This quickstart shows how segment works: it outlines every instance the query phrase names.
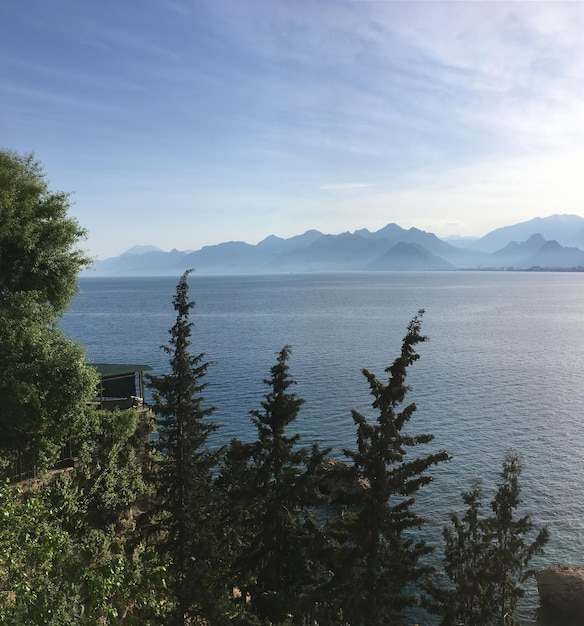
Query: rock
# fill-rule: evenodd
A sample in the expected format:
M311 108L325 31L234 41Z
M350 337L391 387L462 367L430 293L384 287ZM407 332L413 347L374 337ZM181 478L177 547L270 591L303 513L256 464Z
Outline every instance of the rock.
M567 613L584 618L584 566L553 566L535 573L539 594L546 601Z
M348 464L329 458L322 465L319 469L317 481L318 486L321 492L329 497L331 502L337 504L355 504L359 502L364 490L370 487L368 482L363 478L356 475L354 471Z

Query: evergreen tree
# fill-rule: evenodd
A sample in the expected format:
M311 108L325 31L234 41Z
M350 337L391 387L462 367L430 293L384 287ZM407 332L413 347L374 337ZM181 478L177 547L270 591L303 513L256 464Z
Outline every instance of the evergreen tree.
M204 354L191 355L189 351L192 324L188 317L195 303L188 299L187 271L179 281L173 303L177 313L176 322L169 331L170 336L169 345L162 348L170 357L171 373L158 376L150 376L150 383L154 397L153 409L158 418L157 460L154 471L157 504L151 514L157 518L159 534L159 548L168 557L170 565L169 587L175 598L176 604L171 624L178 625L188 624L190 619L205 619L210 623L219 623L218 612L225 596L217 552L216 530L212 491L212 470L217 462L217 453L209 450L206 444L209 436L218 426L208 420L215 409L204 406L203 392L206 386L203 380L209 365L204 359Z
M527 568L533 556L542 552L549 538L548 527L542 528L531 542L528 538L533 532L533 523L529 514L516 519L516 512L522 501L520 496L521 490L519 480L522 469L520 456L509 452L504 458L498 488L490 504L492 515L482 515L482 496L479 481L475 481L472 491L462 494L467 509L462 519L456 513L451 513L451 525L444 528L445 548L445 572L452 584L449 588L436 591L444 626L457 626L461 624L477 626L503 625L512 620L519 600L525 594L521 585L533 572Z
M519 600L525 593L521 585L534 572L527 567L534 556L543 552L543 548L549 539L549 531L547 527L542 528L533 541L528 542L527 538L533 530L533 523L529 513L516 519L516 512L522 501L519 479L522 471L521 459L517 454L509 453L504 458L497 491L491 503L492 515L489 522L493 536L490 557L493 573L495 614L498 623L503 624L507 616L513 617Z
M386 385L368 371L363 370L373 397L372 407L378 413L374 423L356 411L351 412L357 428L357 450L345 450L344 454L352 460L355 476L366 480L370 488L364 489L356 511L343 511L330 525L329 532L335 543L330 565L334 575L323 594L334 599L345 621L352 625L375 626L402 624L404 610L419 603L416 586L430 569L419 561L434 549L422 539L414 537L414 532L419 530L426 521L413 511L414 496L419 489L432 481L432 477L426 473L429 468L449 458L446 451L415 457L412 450L433 440L432 434L409 435L404 430L416 408L414 402L401 407L409 388L405 383L407 370L419 357L415 350L417 344L427 339L420 332L422 310L411 321L403 340L400 354L386 370L390 377Z
M445 543L444 562L444 572L453 584L450 588L433 589L434 596L438 599L443 626L454 626L460 624L478 626L490 626L492 618L491 585L485 572L488 567L487 557L490 544L490 538L484 519L481 514L482 504L482 487L480 479L475 479L471 490L462 494L463 501L467 508L462 518L455 513L451 513L451 525L445 527L443 532Z
M296 382L290 377L288 363L291 347L285 346L278 355L277 362L271 369L271 378L264 381L270 388L261 404L262 410L251 410L252 420L257 429L258 439L254 444L245 445L236 441L232 442L229 466L224 468L220 484L231 483L231 507L235 506L242 517L238 526L240 534L250 538L241 544L234 568L238 587L241 591L243 599L250 597L249 609L258 619L278 623L288 619L297 624L310 615L313 591L317 584L320 571L311 554L312 542L317 540L318 530L307 509L319 501L315 480L317 469L329 449L321 450L316 443L310 448L298 446L300 434L288 436L285 431L295 419L304 401L289 389Z

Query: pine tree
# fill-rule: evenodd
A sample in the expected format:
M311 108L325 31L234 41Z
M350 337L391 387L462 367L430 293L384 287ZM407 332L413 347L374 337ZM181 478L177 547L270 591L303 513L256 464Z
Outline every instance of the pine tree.
M218 564L215 519L212 491L212 470L217 462L217 453L210 451L206 445L209 436L218 427L208 420L215 409L204 406L203 392L206 386L203 380L209 366L204 360L204 354L191 355L189 351L192 324L188 317L195 303L188 299L187 271L179 281L173 303L177 313L176 322L169 332L170 336L169 345L162 348L170 357L171 373L149 378L154 398L153 409L158 419L157 459L153 477L156 490L156 506L152 513L158 522L160 550L169 558L171 578L168 582L176 603L172 624L181 625L189 623L192 618L205 618L211 623L217 623L223 592L219 578L221 574Z
M507 616L513 617L519 600L525 593L521 585L534 572L527 567L534 556L543 552L543 548L549 539L549 531L547 527L542 528L533 541L529 542L525 539L533 532L533 523L529 513L517 519L515 513L522 502L519 479L522 471L521 459L517 454L509 453L504 458L497 491L491 503L493 514L490 519L491 530L494 537L491 548L490 555L494 586L495 614L498 623L503 624Z
M471 490L462 494L463 501L467 508L462 518L455 513L451 512L451 525L444 528L443 533L445 542L444 555L444 570L447 577L452 581L453 585L449 589L440 588L433 591L439 602L442 626L452 626L460 624L473 624L473 626L490 626L492 618L491 600L488 595L492 592L491 585L484 573L488 566L487 559L490 542L489 532L481 514L482 506L482 484L480 479L475 479Z
M422 539L414 537L412 533L419 530L426 521L413 511L414 496L419 489L432 481L432 477L426 473L429 468L449 458L445 451L422 456L413 456L413 449L434 440L431 434L409 435L403 431L416 409L414 402L401 407L409 388L405 383L407 370L419 357L415 350L417 344L427 339L420 332L422 310L411 320L398 357L385 371L390 375L386 385L368 371L363 370L373 397L372 407L378 414L374 423L355 410L351 413L357 428L357 450L345 450L344 454L352 460L355 475L367 481L369 488L363 490L361 501L356 511L343 511L329 526L329 533L336 543L331 559L332 580L323 593L334 599L346 622L353 625L376 626L402 624L404 610L417 604L420 600L415 586L430 569L419 561L434 549Z
M521 584L534 572L528 569L529 562L537 554L541 553L549 538L548 527L542 528L533 540L529 542L529 536L533 534L533 523L530 515L525 515L517 519L515 514L522 501L519 479L522 469L520 456L509 452L504 458L498 488L490 504L492 515L482 514L482 496L479 479L475 483L472 490L463 494L463 501L468 507L462 519L455 513L451 513L451 525L444 528L445 548L445 572L452 584L449 588L437 590L436 594L443 620L443 626L457 626L462 623L477 626L507 625L512 620L519 600L525 594Z
M231 491L231 506L239 506L240 533L249 536L249 541L242 544L234 569L243 598L250 597L249 608L258 619L278 623L290 618L296 624L310 612L311 594L316 585L319 571L310 554L310 547L319 531L308 512L308 507L319 501L315 482L316 470L329 450L321 450L315 443L312 448L298 447L300 435L287 436L286 430L295 419L304 401L289 389L295 382L289 375L288 361L291 349L286 345L278 355L277 362L271 369L271 378L264 381L270 388L261 404L263 409L251 411L252 420L257 429L258 437L256 442L247 446L232 441L230 467L238 469L237 487ZM247 457L247 462L242 465L242 455ZM224 485L228 477L225 473L222 478ZM243 513L240 507L245 502Z

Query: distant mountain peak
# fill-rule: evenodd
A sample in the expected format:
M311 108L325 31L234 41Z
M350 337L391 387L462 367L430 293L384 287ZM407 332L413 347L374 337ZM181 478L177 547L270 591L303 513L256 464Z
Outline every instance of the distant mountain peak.
M472 249L485 252L494 252L500 249L512 240L523 242L527 241L532 235L538 234L547 240L555 240L563 246L575 246L580 247L584 245L584 218L576 215L564 214L556 214L546 217L537 217L527 221L495 229L471 244Z
M532 244L540 243L541 244L545 243L546 240L541 233L535 233L528 238L525 243Z
M147 254L151 252L163 252L163 250L153 245L135 245L122 254L142 255Z
M264 239L260 241L257 245L261 245L265 243L273 242L277 242L284 241L284 239L273 234L271 234Z

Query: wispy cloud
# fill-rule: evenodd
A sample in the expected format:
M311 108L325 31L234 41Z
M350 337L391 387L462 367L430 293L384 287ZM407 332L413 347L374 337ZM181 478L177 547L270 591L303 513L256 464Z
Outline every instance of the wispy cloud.
M186 224L192 224L188 196L205 199L196 221L203 226L200 237L210 236L214 216L222 215L212 234L215 239L229 216L238 228L294 234L299 225L333 232L364 227L376 229L391 221L446 233L457 222L463 234L475 234L515 217L568 211L581 212L584 200L577 170L584 153L584 2L364 2L352 0L220 0L133 0L80 3L75 0L31 0L34 10L12 2L0 27L0 43L5 140L54 153L59 150L59 163L67 163L61 187L94 192L96 165L119 173L119 181L102 175L104 204L117 197L125 210L149 212L173 199ZM141 179L150 192L146 201L123 187L139 188ZM83 133L92 137L86 153L75 143ZM142 220L145 228L157 218Z
M116 76L91 73L71 68L65 69L45 61L32 61L14 57L5 56L0 59L0 64L10 68L18 70L23 78L28 74L33 76L37 81L42 80L60 81L76 88L82 85L110 91L115 90L141 90L138 84L121 79Z
M37 88L29 87L4 81L0 81L0 90L6 94L12 94L30 100L35 100L46 104L50 104L94 111L109 111L114 110L115 106L106 104L102 102L96 102L88 98L71 95L66 95L50 89Z
M343 191L361 189L371 188L376 185L370 183L350 182L345 183L332 183L321 185L320 189L327 191Z
M215 6L215 27L235 45L265 62L272 72L278 70L281 88L297 111L316 110L333 115L355 110L364 119L376 123L380 129L406 125L419 131L446 128L458 133L462 127L478 138L493 132L500 142L509 145L516 140L521 148L528 133L543 142L555 142L554 135L566 106L573 112L583 95L578 78L584 69L584 48L579 34L584 30L584 3L382 3L326 3L303 5L303 12L285 3L228 3ZM356 122L345 115L343 122L348 127ZM431 141L432 137L417 137L417 142Z
M86 20L88 21L80 21L78 25L80 29L84 33L83 38L86 44L96 46L113 52L117 49L124 49L144 54L148 57L159 57L166 60L175 61L180 58L180 54L174 50L171 45L160 43L151 37L152 31L148 31L150 36L145 36L146 32L134 31L124 27L117 27L107 23Z
M443 236L454 234L469 235L482 235L498 226L556 213L581 213L584 205L584 188L581 184L581 164L584 158L584 148L567 153L536 154L505 158L492 158L458 167L445 168L437 172L418 173L402 180L402 185L376 188L360 196L358 215L350 197L336 199L334 207L335 215L341 217L350 229L365 225L371 228L378 228L393 220L404 226L415 226Z

